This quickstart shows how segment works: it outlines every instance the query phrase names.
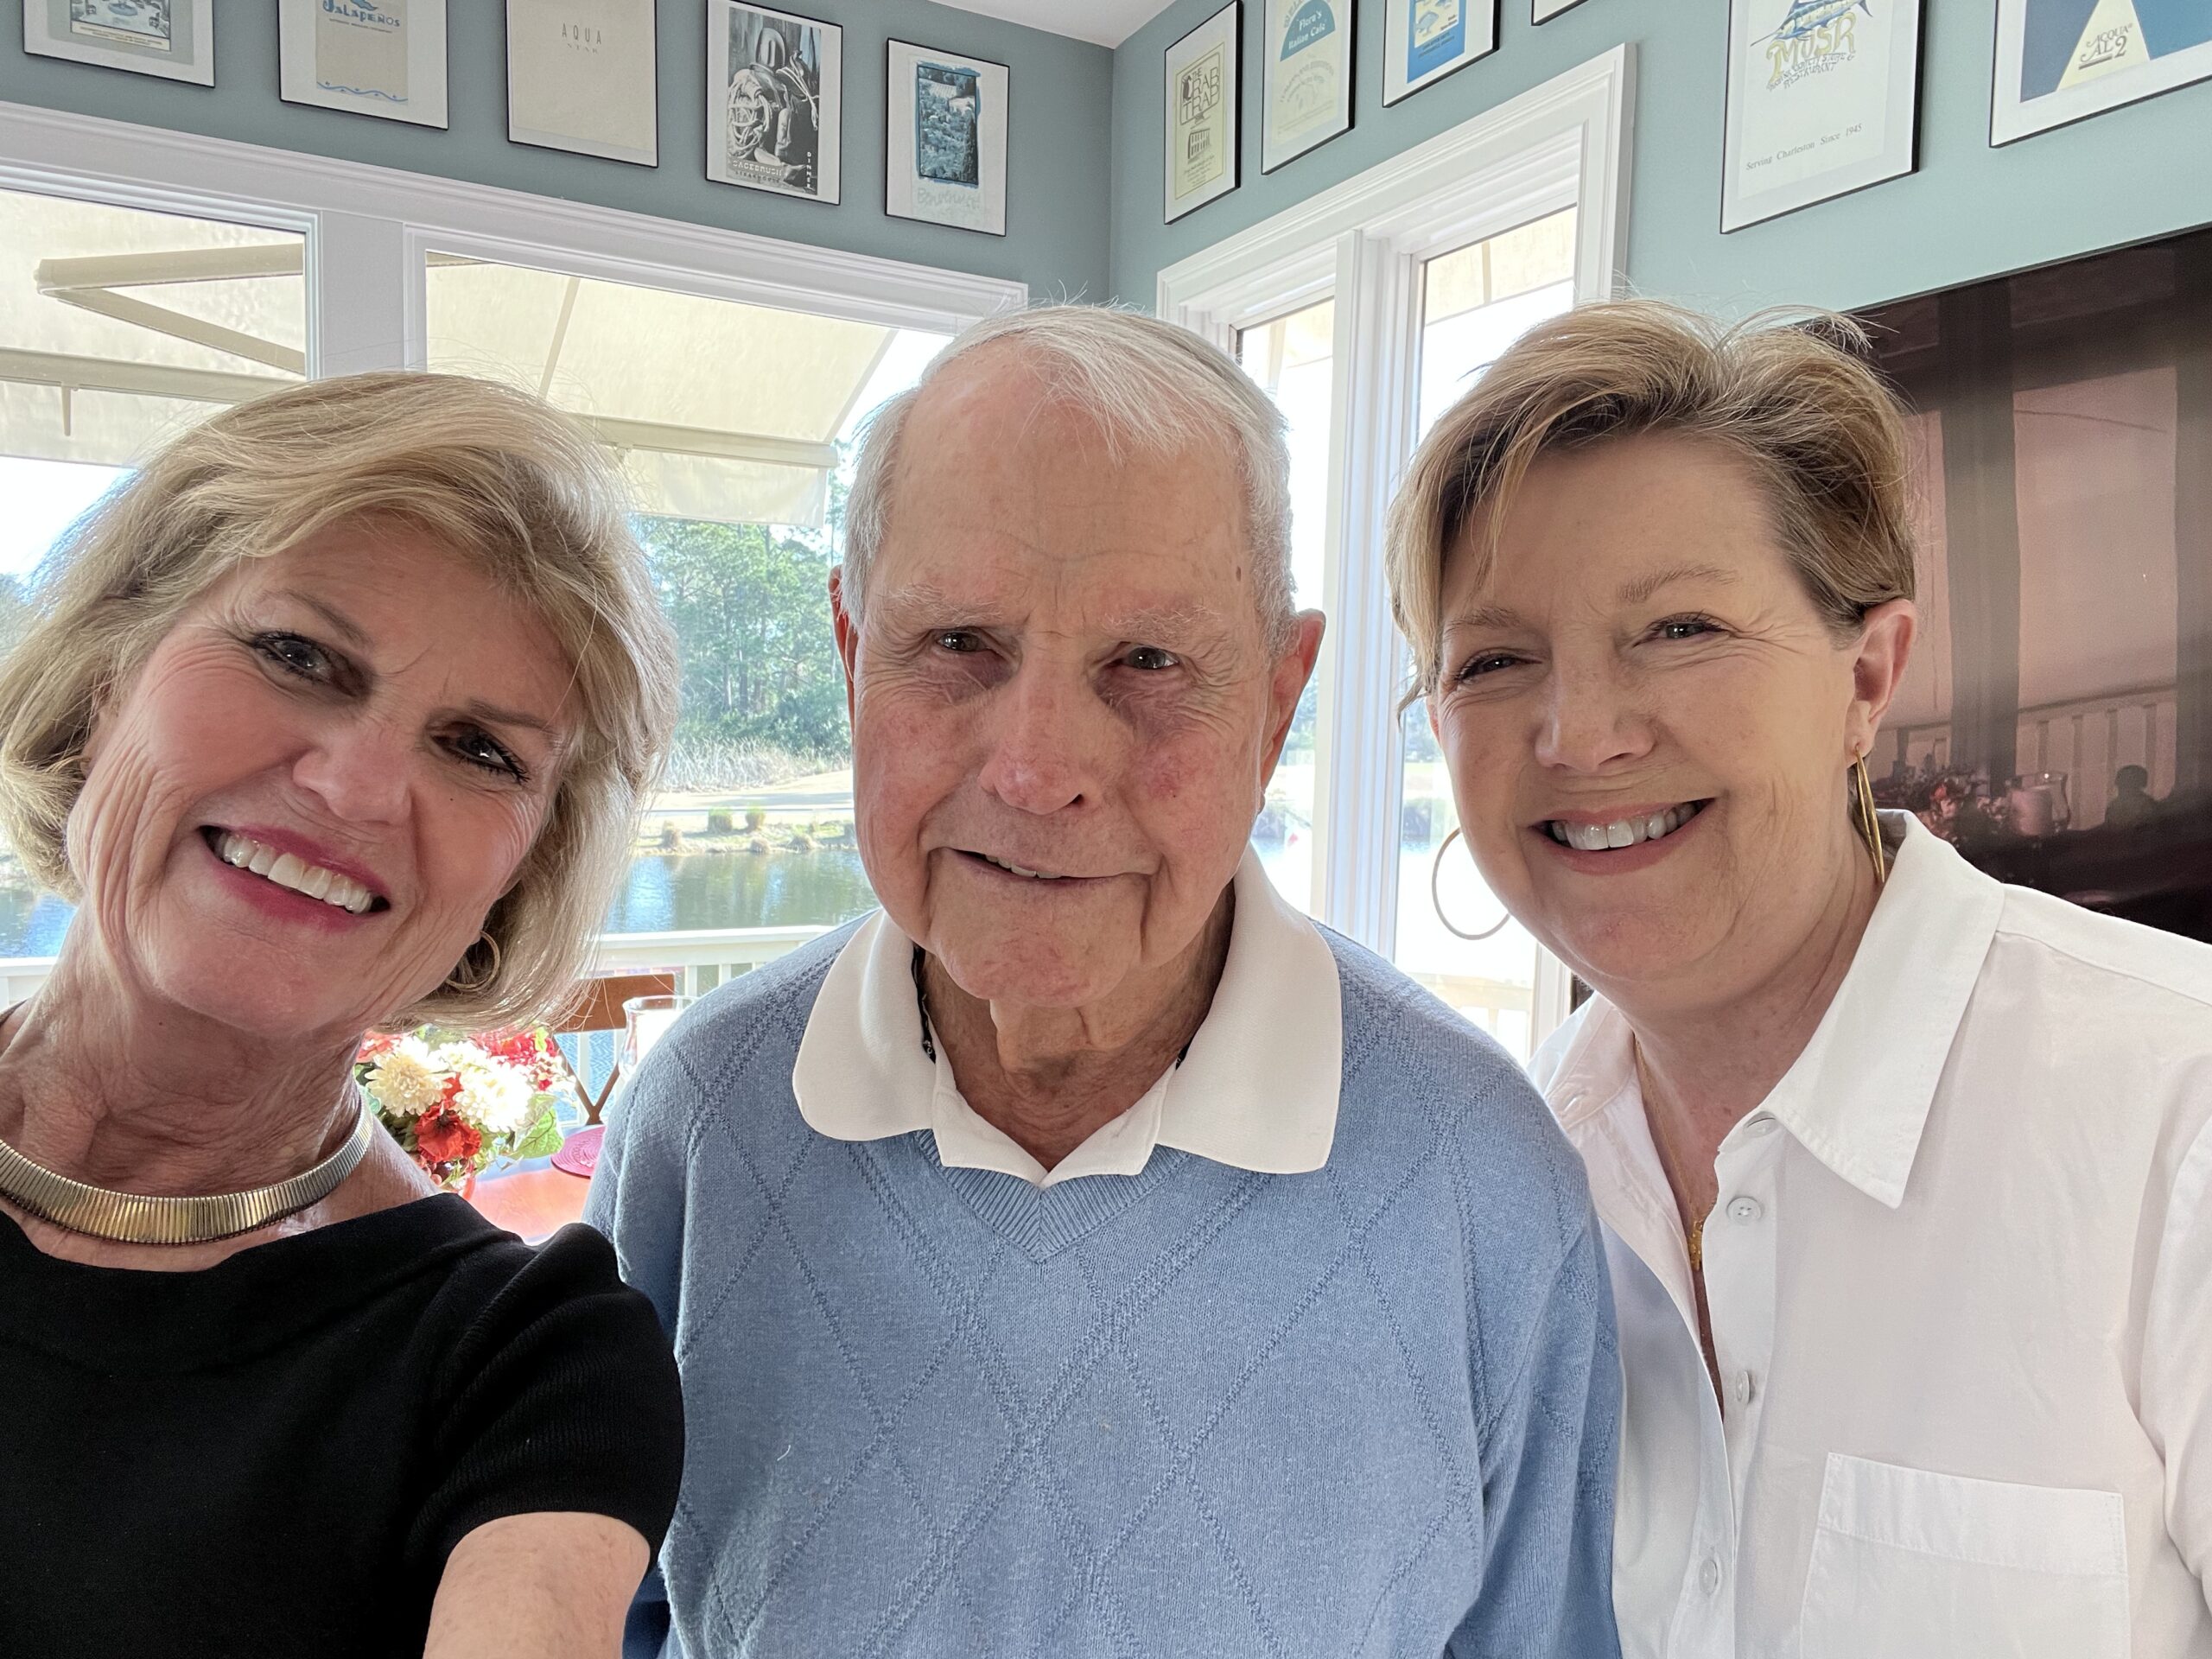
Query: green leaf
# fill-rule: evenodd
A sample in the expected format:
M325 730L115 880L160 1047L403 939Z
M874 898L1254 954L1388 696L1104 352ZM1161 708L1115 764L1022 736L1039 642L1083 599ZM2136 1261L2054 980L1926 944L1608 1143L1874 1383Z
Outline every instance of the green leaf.
M549 1156L559 1149L564 1138L560 1128L556 1111L549 1107L524 1132L508 1156L518 1161Z

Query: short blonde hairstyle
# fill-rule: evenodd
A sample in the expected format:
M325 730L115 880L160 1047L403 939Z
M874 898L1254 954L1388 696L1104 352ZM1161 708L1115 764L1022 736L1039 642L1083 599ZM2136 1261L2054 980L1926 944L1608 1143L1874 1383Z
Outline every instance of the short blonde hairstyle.
M1669 434L1706 441L1736 454L1760 484L1782 548L1816 607L1839 638L1847 638L1873 607L1915 594L1906 432L1898 403L1881 375L1864 359L1865 334L1849 320L1825 314L1790 320L1769 313L1734 327L1669 304L1637 300L1586 305L1536 327L1505 353L1433 429L1416 452L1390 512L1386 556L1394 617L1413 650L1415 696L1433 695L1440 679L1443 567L1479 516L1490 533L1465 550L1488 568L1505 505L1540 457L1640 434Z
M545 822L515 878L450 980L410 1007L389 1011L393 1027L430 1023L481 1029L554 1015L585 964L609 898L632 854L638 811L658 777L676 719L678 673L674 642L629 524L620 482L601 448L569 420L536 398L493 383L457 376L386 372L303 384L219 413L162 449L72 531L40 573L37 615L0 670L0 824L35 878L72 900L82 896L67 854L67 822L86 778L84 753L99 713L118 698L180 615L213 583L246 559L272 557L341 524L399 524L429 537L506 588L541 616L569 663L575 726Z

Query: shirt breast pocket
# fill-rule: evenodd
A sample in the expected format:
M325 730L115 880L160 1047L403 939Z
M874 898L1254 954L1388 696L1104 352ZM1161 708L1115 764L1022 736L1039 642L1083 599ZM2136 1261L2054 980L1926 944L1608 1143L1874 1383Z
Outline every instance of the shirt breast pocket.
M1802 1659L2128 1659L2130 1615L2123 1500L2116 1492L2023 1485L1935 1473L1832 1452L1827 1460L1800 1624Z

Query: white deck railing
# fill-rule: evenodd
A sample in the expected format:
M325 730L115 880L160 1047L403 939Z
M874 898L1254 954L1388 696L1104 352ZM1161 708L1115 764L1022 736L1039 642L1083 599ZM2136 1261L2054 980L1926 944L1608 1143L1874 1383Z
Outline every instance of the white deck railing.
M595 971L603 975L674 971L682 994L696 996L727 980L779 957L830 931L825 925L797 927L684 931L601 937L594 957ZM53 968L53 957L0 957L0 1007L10 1006L31 995L42 985Z

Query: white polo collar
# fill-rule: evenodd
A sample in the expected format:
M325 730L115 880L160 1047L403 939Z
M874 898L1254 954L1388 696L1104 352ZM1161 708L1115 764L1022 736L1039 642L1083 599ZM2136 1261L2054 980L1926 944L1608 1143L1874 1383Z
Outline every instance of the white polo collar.
M842 949L821 986L800 1046L791 1081L803 1118L817 1134L859 1142L931 1129L944 1166L996 1169L1046 1187L1082 1175L1139 1173L1160 1145L1231 1166L1277 1175L1310 1173L1325 1166L1332 1141L1341 1083L1343 1042L1341 992L1334 955L1313 923L1281 899L1249 847L1232 880L1236 906L1227 959L1208 1014L1183 1057L1132 1108L1096 1132L1051 1172L964 1102L940 1045L934 1059L925 1054L912 972L913 942L880 910L868 918Z
M1843 982L1807 1046L1750 1119L1770 1114L1838 1177L1892 1210L1901 1205L1940 1079L1999 921L2004 890L1908 814L1883 812L1885 830L1898 840L1889 877ZM1601 1001L1588 1011L1547 1089L1572 1139L1633 1085L1632 1033L1618 1010ZM1738 1122L1723 1147L1746 1132Z

